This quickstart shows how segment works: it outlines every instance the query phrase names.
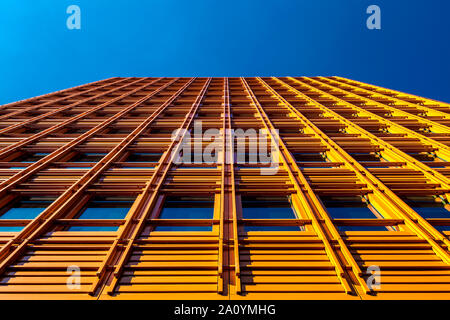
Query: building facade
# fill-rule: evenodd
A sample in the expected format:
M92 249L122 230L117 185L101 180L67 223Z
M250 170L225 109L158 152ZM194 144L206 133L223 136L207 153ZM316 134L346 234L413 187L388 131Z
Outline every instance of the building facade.
M203 299L221 300L266 299L450 299L450 164L450 104L440 102L339 77L257 77L253 78L113 78L1 106L0 115L0 299Z

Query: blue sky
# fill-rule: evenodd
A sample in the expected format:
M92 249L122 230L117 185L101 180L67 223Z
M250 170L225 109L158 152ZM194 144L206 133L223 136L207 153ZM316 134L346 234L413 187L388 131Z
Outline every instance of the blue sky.
M14 101L114 76L291 76L338 75L440 100L450 102L450 1L436 0L301 0L294 1L234 0L221 1L203 0L176 1L172 0L67 0L0 0L0 104ZM366 25L366 8L373 3L381 7L382 14L382 30L367 30ZM74 4L81 8L81 30L68 30L66 26L67 7Z

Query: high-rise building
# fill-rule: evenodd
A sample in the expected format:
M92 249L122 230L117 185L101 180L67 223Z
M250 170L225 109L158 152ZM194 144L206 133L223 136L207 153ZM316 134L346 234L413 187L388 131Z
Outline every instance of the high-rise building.
M113 78L1 106L0 115L0 299L421 299L450 299L450 164L450 104L440 102L339 77L264 77L260 78Z

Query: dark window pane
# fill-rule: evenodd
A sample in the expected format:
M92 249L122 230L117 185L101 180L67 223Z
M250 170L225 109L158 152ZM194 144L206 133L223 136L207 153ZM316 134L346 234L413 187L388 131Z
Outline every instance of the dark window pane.
M293 153L293 155L296 161L299 162L326 162L327 159L325 155L320 153Z
M0 219L33 219L39 215L42 211L44 211L46 207L14 207L10 209L0 217Z
M126 215L129 210L130 207L88 207L79 217L79 219L123 219Z
M88 131L88 129L86 128L73 128L75 129L70 129L65 133L70 134L82 134Z
M387 228L383 226L340 226L337 228L341 231L387 231Z
M377 218L374 214L367 206L355 207L329 207L327 206L326 208L331 217L335 219L372 219Z
M450 212L443 206L436 206L434 207L412 207L412 209L416 211L418 213L424 218L450 218Z
M214 202L212 198L179 197L167 197L164 203L164 205L159 217L161 219L212 219L214 212ZM212 226L157 226L154 231L212 231Z
M381 159L379 155L374 153L349 153L351 157L358 161L370 161L377 162L381 161Z
M70 162L99 162L105 155L106 157L106 153L83 153L76 155L72 160L71 158Z
M332 219L380 219L371 209L375 210L360 197L322 197L321 199L328 213ZM388 229L384 226L338 226L339 231L385 231Z
M161 153L131 153L126 160L126 162L158 162L160 159L162 155Z
M213 215L213 208L193 207L168 207L164 206L162 213L161 211L160 219L212 219Z
M446 231L450 231L450 225L446 226L434 226L434 228L441 232Z
M213 227L209 226L157 226L156 230L154 231L184 231L182 232L189 231L211 231Z
M435 161L435 157L432 154L424 152L425 153L407 153L411 156L416 159L420 161Z
M424 218L450 218L450 212L446 208L444 204L440 198L428 197L407 197L402 199L414 210L420 215Z
M135 199L125 198L114 198L96 197L90 200L86 206L77 217L79 219L123 219L126 215L131 207ZM115 231L119 228L115 226L74 226L69 228L70 231Z
M0 219L10 220L21 219L34 219L42 212L55 200L54 198L40 197L25 197L15 201L13 205L7 209L1 211L4 212L0 215ZM16 232L20 231L25 227L21 226L0 226L0 232Z
M14 162L18 162L29 163L35 162L43 158L49 154L50 153L26 153L13 160Z
M287 197L275 198L257 198L243 197L242 202L243 218L246 219L295 219L296 216Z
M244 226L244 231L298 231L300 230L298 226Z
M19 227L11 226L0 226L0 232L19 232L25 227L17 226Z
M36 217L50 205L54 199L49 199L33 197L28 198L24 198L14 203L12 207L5 212L0 216L0 219L33 219Z
M296 215L292 207L288 197L242 197L241 201L242 203L242 213L244 219L296 219ZM297 226L272 226L244 226L244 231L300 231L301 229Z
M131 130L127 129L110 129L108 133L106 134L130 134L131 132Z
M92 231L90 232L99 231L117 231L118 227L112 226L72 226L74 227L70 227L69 231Z

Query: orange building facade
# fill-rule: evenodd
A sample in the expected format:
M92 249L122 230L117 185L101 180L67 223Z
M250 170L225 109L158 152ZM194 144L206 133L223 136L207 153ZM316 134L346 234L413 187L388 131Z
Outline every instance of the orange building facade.
M248 78L112 78L1 106L0 113L0 299L87 299L212 300L343 299L347 300L408 299L450 299L450 181L450 104L440 102L339 77L254 77Z

